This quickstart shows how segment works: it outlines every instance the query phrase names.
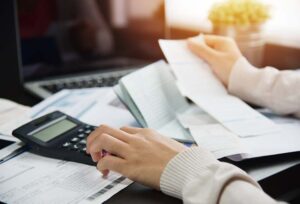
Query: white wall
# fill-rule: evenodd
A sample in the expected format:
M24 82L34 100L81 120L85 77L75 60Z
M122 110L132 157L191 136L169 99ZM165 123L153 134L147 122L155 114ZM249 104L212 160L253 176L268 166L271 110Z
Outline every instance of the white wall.
M300 47L300 0L260 0L270 5L271 15L271 19L267 21L266 28L266 32L269 38L272 42L276 42L290 46ZM186 29L207 31L211 31L211 24L207 19L209 10L214 3L219 2L225 0L166 0L166 20L169 25L173 27L177 27Z
M207 18L208 14L208 12L211 7L218 0L205 0L207 1L201 0L165 0L166 4L166 21L169 25L169 26L194 30L209 30L211 29L211 25Z
M153 14L163 1L164 0L128 0L129 2L128 9L130 17L135 18L145 18L149 17Z

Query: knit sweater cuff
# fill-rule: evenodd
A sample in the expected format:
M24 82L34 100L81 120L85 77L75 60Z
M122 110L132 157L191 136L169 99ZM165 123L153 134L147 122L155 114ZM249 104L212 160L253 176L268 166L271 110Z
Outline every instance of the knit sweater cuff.
M205 171L205 170L210 164L214 164L220 162L215 159L213 155L209 152L201 148L194 147L180 153L173 158L167 165L161 177L160 182L160 187L163 192L174 197L182 198L182 191L186 183L187 183L198 175Z
M190 196L200 193L203 202L197 201L199 203L217 203L226 185L235 180L242 180L259 187L259 185L253 180L242 170L230 164L217 161L212 154L204 149L199 147L193 147L175 156L167 165L160 179L160 188L165 194L182 199L184 201L194 203L190 200L188 201L185 199L194 199Z

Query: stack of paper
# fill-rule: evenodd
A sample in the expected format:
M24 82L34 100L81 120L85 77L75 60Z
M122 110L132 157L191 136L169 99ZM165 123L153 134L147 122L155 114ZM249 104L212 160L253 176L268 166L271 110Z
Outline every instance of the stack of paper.
M102 203L121 190L133 182L112 171L107 178L103 178L101 174L97 171L95 167L83 164L48 158L26 152L4 162L0 166L0 200L7 203ZM5 100L0 101L1 106L0 129L1 132L11 136L11 131L20 125L32 119L53 111L59 110L87 123L93 125L108 124L118 128L122 126L136 126L138 125L130 113L117 97L112 88L93 88L91 89L69 90L64 90L48 98L35 106L31 109ZM16 143L5 148L0 151L0 160L12 154L20 148Z
M212 72L208 65L202 60L196 56L188 49L186 41L160 40L160 45L169 63L177 78L180 87L184 94L200 107L222 124L224 126L231 131L242 137L253 136L271 132L275 132L279 130L270 120L253 109L237 97L228 94L225 88Z
M5 99L0 99L0 138L4 138L10 140L19 141L17 138L11 137L13 130L31 120L56 110L66 113L86 123L96 126L103 124L107 124L114 127L119 128L123 126L139 126L134 118L115 94L112 88L91 88L87 89L81 89L63 90L53 95L31 108Z
M186 41L182 40L175 41L169 40L160 40L160 45L177 79L177 84L181 92L191 100L214 119L214 121L206 115L204 116L198 113L195 114L181 115L178 118L185 127L189 129L191 133L198 145L203 146L215 153L216 157L222 157L232 155L231 159L237 160L290 152L300 151L300 136L299 138L300 126L294 120L284 124L276 124L265 116L253 109L237 97L232 96L228 94L225 88L219 81L212 72L207 63L196 56L188 49Z
M12 139L11 135L13 129L24 124L30 120L29 114L30 108L5 99L0 99L0 138L5 138L3 139L11 140ZM16 139L15 137L15 140L20 141Z
M29 121L30 118L28 114L30 108L5 99L0 99L0 134L5 135L11 135L12 131L14 128L23 124L28 121Z
M35 106L31 109L30 114L31 118L35 118L51 112L57 110L61 111L74 117L86 123L96 126L103 124L109 125L113 127L119 128L123 126L138 126L138 124L131 114L118 98L114 92L112 88L90 88L88 89L81 89L63 90L58 93L53 95Z
M204 62L201 63L206 71L202 73L196 70L202 66L191 63L175 63L174 67L171 63L171 68L164 61L159 61L122 78L119 83L115 88L116 93L127 106L141 126L156 129L162 134L180 141L194 141L199 145L208 149L214 154L216 158L229 157L234 160L238 160L263 156L292 152L300 150L300 138L296 132L300 132L300 123L295 123L295 119L285 120L284 124L276 124L265 116L250 107L245 103L236 97L229 95L223 85L218 81ZM168 47L169 43L164 41L164 46L169 48L172 52L180 50L183 46L183 41L179 41L180 46L175 49L178 42L172 43L173 47ZM183 95L187 96L196 103L196 105L188 103L185 99ZM180 54L177 61L185 55ZM269 141L277 141L276 145ZM178 80L172 74L173 70ZM201 77L195 76L198 72ZM192 55L187 49L185 51ZM280 142L284 136L285 140ZM179 92L183 90L183 94Z

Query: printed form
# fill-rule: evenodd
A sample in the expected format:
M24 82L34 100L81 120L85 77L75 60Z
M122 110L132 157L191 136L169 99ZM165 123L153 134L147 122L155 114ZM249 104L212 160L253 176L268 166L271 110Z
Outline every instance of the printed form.
M36 118L56 110L58 110L76 118L86 123L91 125L98 126L102 124L108 124L113 127L118 128L128 125L129 126L138 126L138 124L130 113L122 103L117 97L112 88L90 88L84 89L63 90L47 98L47 99L36 105L30 110L30 114L31 118Z
M192 53L188 48L185 40L160 40L159 44L173 71L176 76L180 90L184 93L181 93L186 96L229 130L241 137L257 136L268 133L277 132L278 128L272 121L253 109L240 99L234 96L228 94L226 89L222 84L215 76L209 67L208 64Z
M102 177L95 167L77 163L42 157L31 153L26 152L18 156L5 162L0 165L0 201L7 203L33 204L44 203L102 203L121 190L133 182L112 171L106 179Z

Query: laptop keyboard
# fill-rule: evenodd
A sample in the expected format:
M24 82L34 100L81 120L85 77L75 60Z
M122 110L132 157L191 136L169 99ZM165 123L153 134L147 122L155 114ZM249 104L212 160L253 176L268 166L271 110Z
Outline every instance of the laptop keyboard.
M103 77L99 76L98 78L92 78L78 79L74 80L70 79L67 81L61 81L53 83L42 85L42 87L52 93L55 93L63 89L77 89L82 88L101 87L109 87L113 86L117 84L119 80L123 75L121 75L117 76Z

